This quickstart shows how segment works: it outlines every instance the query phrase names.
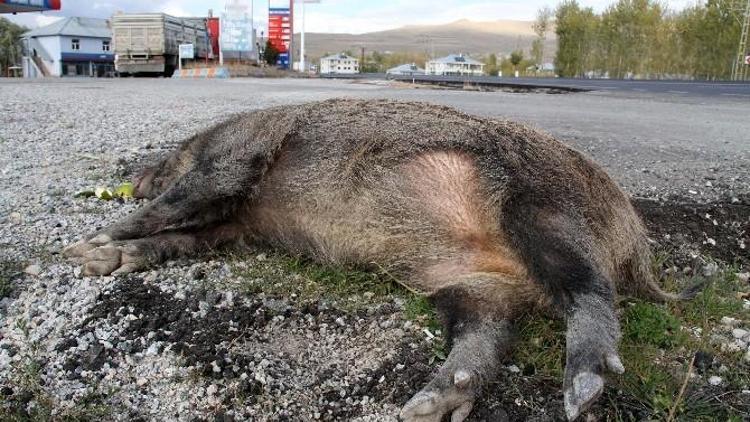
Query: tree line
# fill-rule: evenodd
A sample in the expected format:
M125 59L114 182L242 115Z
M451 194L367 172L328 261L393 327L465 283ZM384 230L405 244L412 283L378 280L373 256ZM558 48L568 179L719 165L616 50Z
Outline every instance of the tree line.
M558 43L558 49L554 61L556 73L564 77L659 78L724 79L730 78L736 58L740 35L742 14L733 0L710 0L677 12L665 8L658 0L619 0L597 15L591 7L581 7L576 0L564 0L554 11L555 27Z

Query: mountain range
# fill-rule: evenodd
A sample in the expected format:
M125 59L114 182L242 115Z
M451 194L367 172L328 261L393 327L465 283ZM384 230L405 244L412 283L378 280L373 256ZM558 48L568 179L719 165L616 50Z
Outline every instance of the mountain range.
M492 53L504 56L517 49L523 49L527 55L536 36L533 31L531 21L501 20L482 22L459 20L448 24L430 25L411 25L389 30L359 34L319 33L306 33L306 54L311 60L325 55L346 51L359 56L363 47L366 53L377 51L381 53L395 52L406 53L424 53L432 57L438 57L453 53L462 53L479 57ZM554 33L550 31L545 44L545 61L551 61L556 47ZM295 34L295 45L299 46L299 34Z

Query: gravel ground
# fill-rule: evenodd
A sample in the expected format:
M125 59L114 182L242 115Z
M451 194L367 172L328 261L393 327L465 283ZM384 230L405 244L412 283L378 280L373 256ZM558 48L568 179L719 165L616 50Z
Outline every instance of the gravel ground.
M407 318L402 298L367 294L341 299L358 303L354 311L339 303L297 301L292 297L248 291L246 274L266 264L262 250L245 257L170 263L163 268L123 278L87 278L58 255L63 246L138 207L136 201L107 201L73 197L76 192L98 186L117 186L135 168L196 131L237 112L274 105L337 97L385 97L439 102L475 113L525 121L554 134L598 160L628 192L643 199L636 203L646 217L658 243L677 251L679 264L703 269L705 254L747 266L750 240L750 186L749 103L730 100L707 101L677 96L627 96L604 93L552 95L417 89L373 83L309 80L240 79L227 81L99 80L82 79L36 82L0 81L0 279L12 284L0 306L0 392L28 412L50 410L57 416L101 413L124 420L214 418L265 420L394 420L399 406L427 380L434 367L427 364L436 343L424 325ZM495 420L509 417L497 404L488 403L481 418ZM548 399L548 417L559 410L559 397ZM305 283L285 273L279 283ZM529 386L542 394L558 394L543 386Z

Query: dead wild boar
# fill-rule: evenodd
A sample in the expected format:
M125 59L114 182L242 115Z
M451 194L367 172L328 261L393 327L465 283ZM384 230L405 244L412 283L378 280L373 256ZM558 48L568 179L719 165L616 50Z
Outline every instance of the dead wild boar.
M418 103L340 99L315 103L272 108L236 116L190 138L156 166L145 169L136 179L136 196L152 199L134 213L67 248L65 254L81 263L86 276L137 271L175 257L197 254L208 248L249 244L269 245L331 264L379 265L431 299L442 317L453 347L434 379L402 407L401 416L405 421L438 421L450 413L452 422L465 420L481 388L496 374L503 353L510 347L512 322L529 309L552 310L565 318L567 357L563 384L565 413L573 421L602 393L605 371L625 371L617 350L620 333L614 306L615 293L641 294L660 299L677 298L659 290L650 271L650 252L642 224L626 196L597 164L549 136L519 124L471 116L447 107Z

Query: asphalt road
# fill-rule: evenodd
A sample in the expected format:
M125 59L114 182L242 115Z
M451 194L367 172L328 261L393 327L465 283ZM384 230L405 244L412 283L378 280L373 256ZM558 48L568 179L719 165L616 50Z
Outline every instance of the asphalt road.
M626 80L602 79L531 78L495 77L489 76L477 77L421 75L423 76L389 76L390 79L408 81L456 84L462 85L467 82L484 85L504 87L537 88L558 88L585 91L612 91L712 97L724 97L750 100L750 82L731 82L725 81L717 82L666 80ZM383 79L386 75L380 74L363 74L362 79Z

